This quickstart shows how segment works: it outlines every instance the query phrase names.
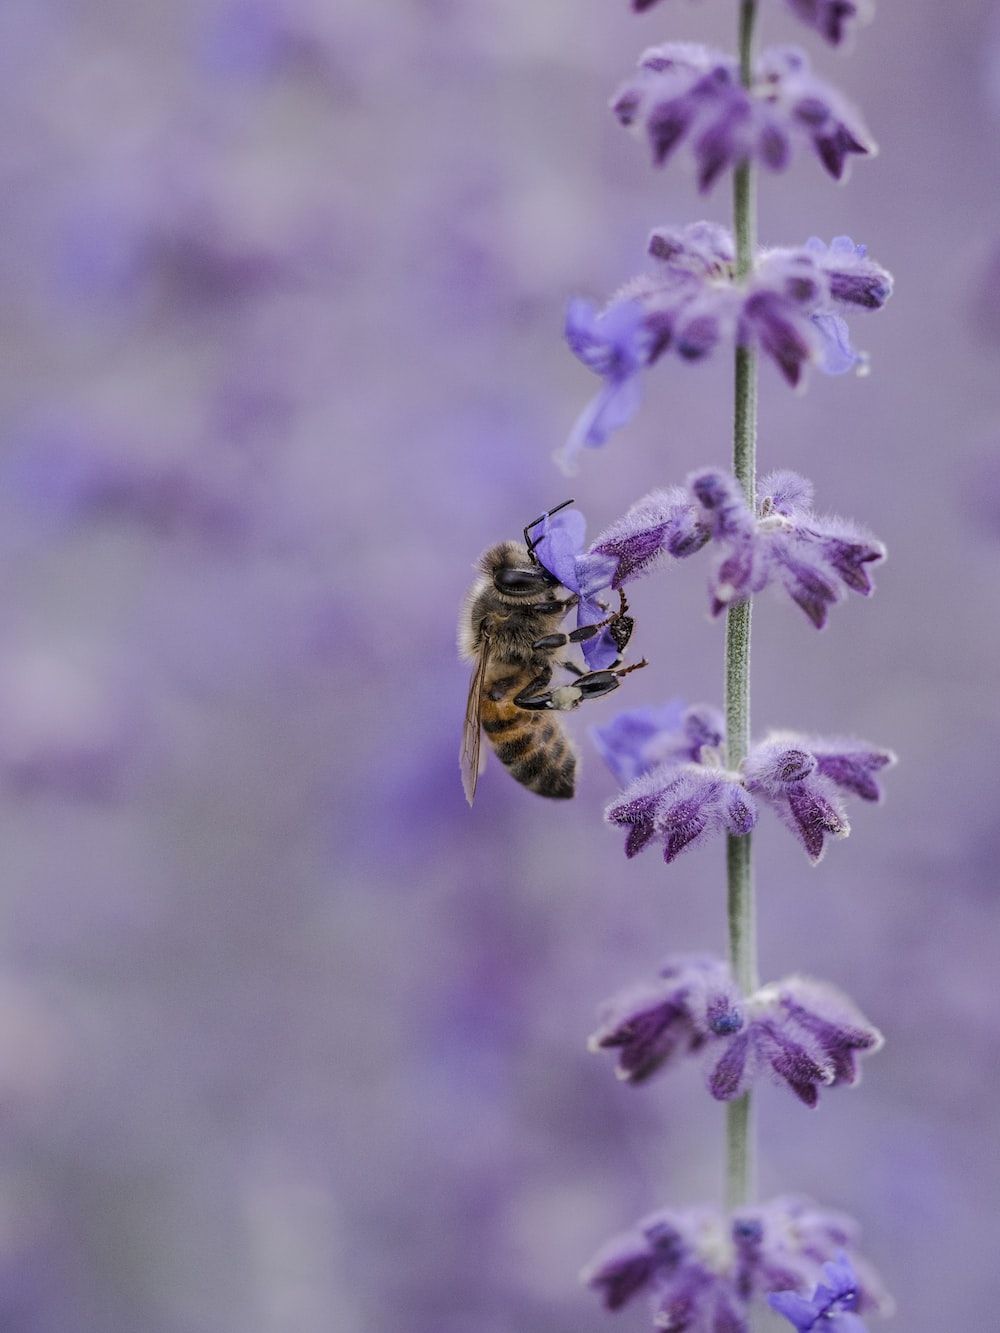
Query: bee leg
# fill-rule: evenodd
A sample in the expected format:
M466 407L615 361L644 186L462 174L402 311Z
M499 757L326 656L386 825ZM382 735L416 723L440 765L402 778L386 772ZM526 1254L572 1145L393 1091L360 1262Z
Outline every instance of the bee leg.
M551 680L552 672L551 667L546 667L515 696L513 702L517 707L530 711L536 711L553 708L550 701L551 692L545 691Z
M534 642L532 647L537 650L552 649L588 640L609 626L612 637L621 652L630 637L633 625L632 619L627 615L628 605L624 592L620 592L620 609L599 622L579 627L569 632L559 632L545 636Z
M571 683L528 697L533 686L528 687L513 701L520 707L532 710L549 709L559 711L568 711L574 709L587 698L599 697L618 688L623 677L648 665L646 658L628 667L596 671L582 674Z
M577 595L573 594L570 598L563 600L553 599L543 603L536 603L532 605L532 610L544 614L553 614L559 612L564 613L577 604L579 599Z

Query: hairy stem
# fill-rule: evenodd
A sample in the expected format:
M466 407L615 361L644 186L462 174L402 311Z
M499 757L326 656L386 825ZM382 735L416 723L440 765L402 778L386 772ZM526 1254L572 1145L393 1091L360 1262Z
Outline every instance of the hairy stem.
M744 995L758 985L751 837L729 835L727 841L727 865L729 956L735 977ZM730 608L726 624L725 707L727 730L727 768L737 769L748 751L750 730L750 703L749 680L751 627L751 602ZM735 395L733 467L751 508L755 507L757 403L756 355L750 347L737 347L735 355ZM750 1094L727 1105L727 1197L730 1208L748 1203L753 1187L753 1157ZM743 278L752 270L756 217L754 181L751 165L747 163L735 170L733 204L737 278ZM751 85L756 0L740 0L739 49L741 79L745 87Z

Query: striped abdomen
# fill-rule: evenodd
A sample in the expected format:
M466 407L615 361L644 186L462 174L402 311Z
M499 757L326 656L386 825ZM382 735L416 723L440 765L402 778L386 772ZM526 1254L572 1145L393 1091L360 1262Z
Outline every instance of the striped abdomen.
M497 756L515 779L537 794L552 798L563 799L573 797L575 788L576 752L554 713L544 711L534 712L519 708L508 699L494 700L487 691L482 698L481 719L483 729ZM526 676L511 691L512 695L528 681Z

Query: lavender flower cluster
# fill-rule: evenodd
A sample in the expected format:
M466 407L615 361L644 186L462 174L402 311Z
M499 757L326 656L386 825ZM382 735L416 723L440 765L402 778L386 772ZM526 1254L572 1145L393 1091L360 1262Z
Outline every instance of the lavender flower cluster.
M881 801L881 773L895 761L891 751L860 740L776 730L749 741L749 619L741 608L770 585L784 592L818 630L846 593L873 594L872 568L885 558L884 546L856 523L814 511L812 484L794 472L778 470L755 482L755 358L769 360L790 388L803 388L809 366L833 375L867 370L867 358L853 347L844 315L880 311L892 293L892 276L847 235L788 247L752 247L751 169L784 170L801 150L811 151L832 178L842 180L852 158L872 155L875 145L857 110L814 72L801 50L783 46L752 56L756 0L743 0L738 59L697 44L668 43L648 49L611 102L616 118L646 141L657 168L689 147L702 193L728 172L735 177L734 233L711 221L654 229L647 245L653 268L629 281L603 308L578 298L568 308L565 333L572 352L603 382L556 457L567 472L575 467L581 450L603 445L641 406L644 373L663 358L699 362L728 345L736 359L737 418L733 470L699 469L680 485L647 493L588 545L583 515L563 510L546 519L535 554L574 596L581 627L607 618L603 593L710 547L709 611L728 614L726 716L708 705L631 708L591 734L622 789L606 810L607 822L624 830L627 858L657 844L666 863L716 835L728 839L731 960L700 954L671 957L654 980L637 983L608 1002L590 1042L592 1051L615 1053L617 1077L636 1086L685 1061L697 1062L713 1099L743 1106L727 1122L730 1199L748 1199L748 1092L761 1076L787 1087L804 1106L816 1107L821 1089L857 1084L861 1059L881 1048L883 1037L850 999L828 983L796 975L759 986L745 922L752 910L747 838L767 808L786 826L815 865L831 840L850 833L845 800ZM862 1314L889 1307L875 1274L857 1254L855 1225L800 1200L781 1199L755 1208L656 1212L600 1252L583 1277L613 1311L645 1292L658 1328L690 1333L747 1333L752 1302L765 1300L801 1333L818 1328L863 1333ZM794 14L836 46L863 14L856 0L788 0ZM591 668L611 667L619 651L606 632L584 642ZM655 0L632 0L637 11Z
M662 166L683 143L689 143L695 160L699 190L707 192L725 171L753 160L773 171L786 169L799 146L811 148L827 172L836 180L844 179L850 156L872 156L877 149L858 112L835 90L813 74L806 54L794 47L767 50L758 62L753 86L742 86L736 59L696 44L669 43L646 50L640 60L637 75L623 86L612 101L612 109L620 123L647 139L655 166Z
M795 976L762 987L742 998L727 963L713 957L693 955L673 958L662 967L658 980L622 992L606 1004L600 1025L590 1039L591 1050L618 1052L617 1076L632 1085L639 1084L688 1055L697 1055L703 1066L709 1092L716 1100L729 1101L741 1096L758 1076L767 1074L790 1089L806 1106L816 1106L820 1088L856 1084L860 1076L858 1057L879 1050L883 1038L846 997L826 983Z
M892 292L892 276L868 256L866 248L841 235L828 244L814 237L800 246L760 250L752 273L743 281L735 276L735 248L731 232L716 223L701 222L682 227L660 227L652 232L647 249L657 268L629 281L602 311L583 298L572 301L566 317L566 338L573 353L604 382L601 390L580 415L556 459L565 470L573 470L580 449L598 447L633 417L641 403L641 373L670 352L682 361L701 361L723 344L758 348L793 389L811 364L830 376L867 368L867 357L853 347L843 312L867 312L882 309Z
M636 502L625 514L606 528L589 547L584 544L585 521L578 511L565 511L548 519L536 552L541 562L578 596L579 624L596 623L605 614L598 595L606 588L617 590L667 561L685 559L712 543L715 557L709 583L710 610L713 617L773 585L783 590L817 628L824 628L829 610L850 590L867 597L875 591L870 569L885 558L885 546L852 521L814 513L812 485L797 474L783 470L763 478L756 512L751 512L741 488L731 475L712 468L690 475L685 486L654 491ZM609 647L589 653L590 665L605 661Z
M662 1210L643 1218L633 1229L611 1240L583 1271L583 1282L599 1294L607 1310L618 1310L643 1293L651 1299L656 1327L676 1333L746 1333L751 1303L764 1296L778 1311L798 1318L801 1333L818 1326L838 1333L832 1320L817 1325L839 1300L845 1309L889 1313L893 1307L877 1275L856 1251L857 1228L849 1218L797 1197L779 1197L759 1206L723 1213L712 1209ZM811 1300L798 1295L818 1284L819 1289ZM809 1311L814 1323L805 1322L804 1311Z
M880 801L883 793L876 775L896 761L892 752L857 740L811 737L789 732L772 732L753 745L737 773L724 768L725 726L721 713L703 704L686 710L676 724L667 710L636 709L619 715L608 725L592 730L594 740L613 773L628 785L606 811L607 822L627 830L625 853L631 858L655 841L662 845L664 859L669 865L682 851L716 834L747 835L756 825L761 804L768 806L797 838L813 865L823 857L826 837L844 838L850 831L841 792L872 802Z

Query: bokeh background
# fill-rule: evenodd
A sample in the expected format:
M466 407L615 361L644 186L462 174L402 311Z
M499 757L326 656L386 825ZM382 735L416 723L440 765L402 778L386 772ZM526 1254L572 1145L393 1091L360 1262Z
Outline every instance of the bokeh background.
M722 1116L690 1070L636 1093L584 1049L599 1001L676 949L722 946L722 847L704 848L666 871L654 853L628 864L600 813L614 786L591 752L575 803L548 806L490 764L470 813L455 766L468 671L454 657L455 615L480 550L572 492L596 532L640 494L728 456L730 366L661 367L640 417L567 484L550 457L596 383L561 345L562 310L571 293L602 297L638 269L652 224L726 215L726 191L700 202L683 170L655 174L605 106L642 46L672 37L732 45L733 5L666 2L639 19L611 0L172 0L6 0L0 12L0 337L0 847L0 1324L7 1333L583 1333L647 1327L643 1310L607 1317L576 1283L577 1270L605 1238L654 1206L718 1197ZM1000 342L1000 17L992 0L885 2L851 58L828 51L768 0L763 39L800 42L865 110L883 154L837 190L810 160L762 185L762 239L779 243L849 232L896 272L897 293L884 315L854 322L874 369L869 379L817 380L798 398L764 368L760 464L798 468L816 481L819 506L867 522L891 547L874 602L851 598L818 635L790 604L764 599L754 620L755 725L857 733L901 753L884 809L854 808L854 833L812 871L784 830L766 823L757 839L764 974L806 970L844 986L889 1038L858 1091L829 1095L812 1114L775 1088L760 1095L761 1191L801 1191L854 1213L900 1307L886 1327L915 1333L994 1328L998 1282L997 742L1000 546L997 353ZM655 665L589 716L606 721L621 703L720 699L722 632L705 618L704 569L696 561L634 587L638 645Z

